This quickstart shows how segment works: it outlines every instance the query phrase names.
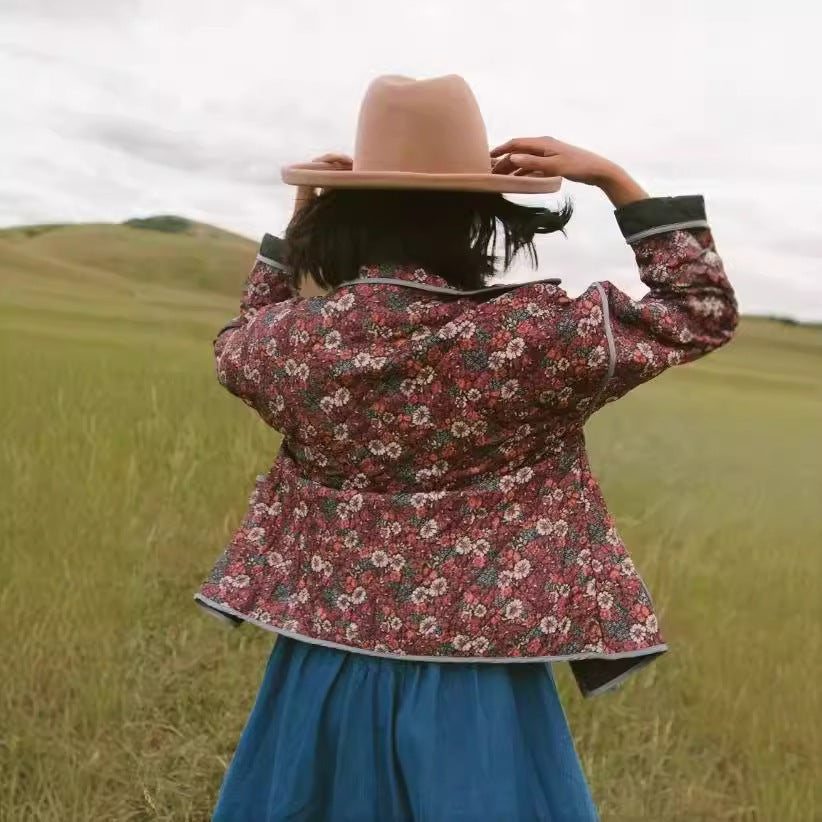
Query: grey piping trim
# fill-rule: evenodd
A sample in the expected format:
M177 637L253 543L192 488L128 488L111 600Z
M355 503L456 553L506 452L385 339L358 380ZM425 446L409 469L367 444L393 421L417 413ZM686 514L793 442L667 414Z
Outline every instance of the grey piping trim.
M594 689L587 691L583 691L583 697L588 698L595 697L617 689L623 685L627 679L654 661L657 658L654 656L647 659L642 660L632 667L615 678Z
M198 593L194 595L195 602L206 610L210 609L236 616L242 620L271 632L279 634L301 641L348 652L400 661L414 661L468 663L489 663L508 664L542 662L551 663L567 662L588 659L615 659L639 657L661 654L669 649L666 643L635 651L630 651L614 654L592 653L583 653L560 656L528 657L458 657L403 655L371 651L330 641L313 638L264 623ZM629 673L637 670L638 666L634 666Z
M272 267L281 271L287 271L286 267L280 262L271 258L264 256L260 254L257 254L256 259L257 261L262 262Z
M594 406L606 388L614 374L616 365L616 353L615 342L611 322L610 309L605 290L601 283L597 282L595 284L600 294L603 317L603 324L609 352L609 365L607 373L597 393L588 407Z
M710 228L707 220L701 219L693 220L659 226L640 231L625 238L626 243L630 244L637 241L662 233L678 230L697 228Z
M446 294L450 296L471 296L515 289L519 287L536 283L544 283L554 285L561 283L559 279L548 279L531 282L500 284L474 290L463 290L437 286L394 278L372 277L374 278L362 278L342 283L336 289L359 284L388 284L413 288L434 293Z
M222 327L218 332L215 338L218 337L227 330L234 329L242 327L244 323L242 319L238 318L231 321Z
M239 627L240 623L230 617L226 614L216 609L201 602L196 603L201 606L202 611L228 627Z

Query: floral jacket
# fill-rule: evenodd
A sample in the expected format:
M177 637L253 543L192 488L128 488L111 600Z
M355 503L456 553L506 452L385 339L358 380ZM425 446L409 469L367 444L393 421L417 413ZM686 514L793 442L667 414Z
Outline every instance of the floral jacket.
M363 268L361 278L324 297L300 299L278 259L279 239L266 235L242 298L241 313L214 339L218 380L284 436L280 452L268 473L258 476L246 516L195 599L212 613L312 642L370 654L439 661L569 661L585 696L605 691L666 650L651 599L628 554L589 465L582 428L592 413L672 366L692 361L730 341L738 319L736 300L712 241L701 196L647 199L616 211L617 222L634 251L647 295L636 301L605 280L572 299L553 280L526 284L478 297L432 293L412 286L448 288L447 281L425 270L399 267ZM370 281L389 277L409 285Z

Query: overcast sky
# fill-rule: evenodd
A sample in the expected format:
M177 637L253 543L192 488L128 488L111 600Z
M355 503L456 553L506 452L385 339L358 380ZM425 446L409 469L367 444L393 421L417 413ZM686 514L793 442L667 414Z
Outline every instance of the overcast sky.
M818 84L822 71L819 38L822 10L812 2L773 2L644 0L492 3L479 0L347 0L0 0L0 225L73 221L119 221L144 214L175 213L216 224L256 239L265 231L280 232L288 219L291 191L279 181L279 166L332 150L352 151L357 108L366 85L376 75L393 72L420 77L459 72L468 80L479 99L493 144L514 136L549 134L603 153L626 167L653 195L704 193L717 242L744 311L822 320L822 107ZM565 184L578 206L565 239L558 235L541 240L541 276L560 276L572 294L596 279L610 279L638 297L643 293L604 196L582 186Z

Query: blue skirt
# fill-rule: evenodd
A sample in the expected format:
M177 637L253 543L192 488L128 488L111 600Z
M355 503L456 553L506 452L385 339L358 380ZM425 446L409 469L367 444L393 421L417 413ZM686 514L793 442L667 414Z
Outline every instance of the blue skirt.
M596 822L598 816L579 762L549 665L542 663L495 664L414 662L346 652L279 636L268 662L262 685L223 782L212 822Z

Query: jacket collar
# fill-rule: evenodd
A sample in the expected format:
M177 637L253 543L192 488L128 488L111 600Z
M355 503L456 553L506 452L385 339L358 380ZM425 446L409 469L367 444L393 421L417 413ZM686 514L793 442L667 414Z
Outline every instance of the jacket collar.
M365 266L360 268L358 276L363 279L376 278L389 278L398 279L446 288L451 287L445 279L422 268L408 265L398 265L385 264L381 265Z
M358 275L359 279L380 278L386 278L399 279L452 290L454 286L450 285L445 279L422 268L408 265L398 265L384 264L382 265L364 266L359 269ZM560 279L551 278L537 280L532 282L540 282L557 287L561 283ZM522 285L526 285L533 281L524 281L515 283L508 283L507 287L512 289ZM500 287L507 284L496 282L493 287Z

